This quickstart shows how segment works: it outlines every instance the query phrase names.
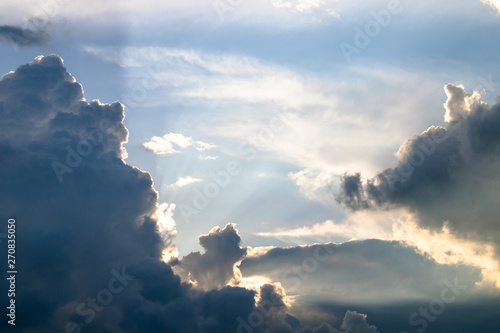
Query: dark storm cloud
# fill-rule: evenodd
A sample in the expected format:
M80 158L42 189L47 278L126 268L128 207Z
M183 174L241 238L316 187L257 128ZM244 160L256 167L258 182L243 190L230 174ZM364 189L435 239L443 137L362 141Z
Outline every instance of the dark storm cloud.
M152 218L158 197L152 188L150 175L127 165L121 159L120 145L128 135L123 123L123 107L119 103L101 104L97 101L87 103L83 98L83 89L66 70L59 56L52 56L38 57L32 62L4 76L0 82L0 140L2 147L0 206L2 221L10 215L17 219L17 259L23 263L22 272L18 277L19 292L15 295L19 305L17 328L27 332L43 329L62 329L76 309L69 305L95 295L97 291L105 287L113 276L112 271L139 264L146 258L158 258L163 245L156 231L156 221ZM69 153L68 147L76 151L84 133L94 133L101 119L107 119L107 133L102 133L99 141L91 145L86 141L91 150L72 173L66 174L63 182L59 182L52 166L53 162L64 162Z
M370 179L363 180L359 174L344 176L340 191L336 196L337 201L354 210L380 207L387 208L398 206L408 207L416 213L422 226L437 230L441 228L446 220L454 234L478 241L496 244L497 248L500 243L500 230L498 223L500 192L500 178L497 172L500 162L500 103L490 106L480 100L478 92L470 94L462 87L449 84L444 88L448 98L444 105L446 110L445 118L447 127L432 126L426 131L404 142L397 154L399 161L397 166L387 169Z
M120 103L103 104L98 101L84 101L82 88L66 70L59 56L38 57L33 61L4 76L0 82L0 172L0 217L3 222L9 217L15 217L17 222L17 257L22 273L18 275L16 331L31 332L62 332L70 322L78 323L84 332L138 332L143 331L200 332L207 331L206 327L214 327L215 331L235 330L238 324L232 315L246 316L254 305L254 292L240 288L228 288L208 294L194 291L174 274L169 266L159 260L164 243L159 235L154 215L158 201L150 175L122 162L121 144L127 139L127 129L123 126L124 110ZM76 157L77 153L80 162L71 166L72 171L62 174L62 182L59 181L54 162L64 165ZM230 312L212 313L222 308L224 301L233 305ZM4 319L0 324L2 331L13 331ZM4 278L1 283L2 290L8 289ZM1 268L6 270L4 260ZM113 300L108 304L110 294Z
M194 252L189 254L173 264L178 264L184 271L189 273L191 280L196 282L199 287L208 290L226 285L229 282L234 278L233 269L234 265L246 255L246 249L241 248L241 239L233 225L228 223L222 231L219 227L212 229L209 234L205 235L199 237L200 244L206 253Z
M161 262L162 251L171 240L160 237L155 213L158 206L158 197L149 174L124 163L122 145L129 135L123 124L124 108L120 103L103 104L96 100L87 103L82 88L66 70L60 57L52 55L36 59L3 76L0 83L0 221L16 218L16 256L19 272L16 283L16 327L9 325L5 319L0 322L0 331L33 333L44 332L165 332L174 333L251 332L258 333L299 332L305 329L298 319L288 314L284 290L275 285L263 285L258 292L238 287L224 286L233 276L232 267L247 254L240 246L241 240L232 223L199 238L205 252L190 254L177 263L203 285L218 287L211 290L204 290L182 281L169 264ZM1 279L0 288L8 291L7 280ZM0 269L7 271L6 260L1 260Z
M7 25L0 25L0 42L4 42L6 43L13 44L19 47L24 47L43 46L50 40L49 36L46 31L40 30L33 30L28 28L24 28L19 26Z

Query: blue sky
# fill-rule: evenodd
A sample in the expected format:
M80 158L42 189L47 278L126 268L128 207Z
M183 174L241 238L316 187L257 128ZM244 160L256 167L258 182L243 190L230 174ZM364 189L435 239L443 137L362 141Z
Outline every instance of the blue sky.
M243 267L229 283L252 289L260 283L279 283L293 300L290 313L305 322L325 321L331 325L339 324L347 310L372 311L377 325L385 320L376 305L425 304L441 291L443 282L460 275L467 287L460 312L481 302L498 302L500 240L495 205L498 199L497 151L472 156L463 140L477 127L459 130L452 126L489 105L494 111L500 94L500 69L499 63L500 2L496 0L422 1L262 0L174 1L46 1L23 0L2 5L1 24L39 31L45 39L26 47L3 38L0 48L0 72L7 73L41 55L59 54L66 68L82 87L87 102L97 99L102 103L121 102L126 110L123 123L129 131L123 161L150 174L158 195L157 212L151 216L172 238L164 250L181 265L170 264L183 280L208 290L187 258L201 249L198 236L222 234L227 223L234 223L248 253L234 262ZM377 197L370 190L370 184L385 193L380 181L386 170L397 170L435 129L443 127L461 142L460 155L467 167L450 175L451 191L437 173L443 160L449 161L448 145L423 163L437 163L424 170L416 168L408 178L408 188ZM336 243L343 258L321 266L296 290L292 290L281 272L290 267L275 259L271 248L289 251L292 262L302 262L313 245ZM398 313L398 323L407 322L408 313ZM408 328L387 325L386 329L397 332ZM348 187L360 173L355 192ZM436 331L447 329L447 316ZM494 136L486 128L479 138ZM437 180L428 187L419 188L430 179ZM370 260L369 251L380 254ZM472 152L477 141L471 140Z

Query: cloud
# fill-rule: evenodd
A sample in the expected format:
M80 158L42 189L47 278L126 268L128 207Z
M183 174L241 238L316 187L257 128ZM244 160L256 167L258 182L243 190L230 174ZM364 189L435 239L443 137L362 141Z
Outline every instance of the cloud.
M500 14L500 0L481 0L481 2L487 5L488 5L494 9Z
M49 40L49 35L45 31L39 30L33 30L28 28L24 28L19 26L7 25L0 25L0 41L14 45L18 47L37 47L44 46Z
M418 225L422 228L438 233L446 226L453 235L464 241L473 241L479 245L495 247L495 257L500 260L500 234L498 227L498 201L500 190L500 179L496 171L500 165L500 135L496 129L500 124L500 103L491 106L480 100L478 92L470 93L466 92L463 86L456 86L449 84L445 86L447 98L445 105L447 127L432 126L424 132L404 142L396 154L399 161L397 166L384 170L372 178L364 179L360 174L346 175L343 179L340 190L336 197L339 202L354 210L382 207L386 208L403 207L413 211Z
M286 104L295 107L311 105L333 106L336 102L316 89L319 82L305 82L301 77L285 67L263 63L255 58L230 54L205 53L196 50L180 49L161 47L127 47L120 49L106 47L84 46L83 50L88 53L96 55L106 61L114 62L131 69L144 66L152 63L161 86L175 86L176 94L204 101L211 100L223 104L227 107L231 102L268 103ZM162 59L162 63L158 66L157 59Z
M189 176L187 177L180 177L175 183L170 185L173 188L178 188L186 186L193 183L199 182L203 181L201 180L203 179L190 177Z
M367 324L367 316L363 314L353 311L347 310L344 317L341 325L340 330L335 329L329 324L323 323L315 329L307 329L301 332L306 333L369 333L378 333L377 329L375 326Z
M375 240L252 251L249 257L233 224L214 229L199 238L205 253L194 252L178 259L173 241L175 235L174 204L160 203L150 175L125 163L123 145L129 135L123 124L124 109L122 104L86 100L81 86L67 71L60 56L50 55L36 59L3 76L0 82L0 172L5 176L0 179L0 219L17 218L17 259L23 264L16 291L17 319L16 329L24 332L61 331L73 325L90 332L236 332L246 324L256 332L294 332L336 330L340 323L314 323L309 329L293 311L308 296L323 296L328 299L371 302L409 297L420 299L440 292L437 280L459 275L462 283L471 287L480 279L478 270L464 265L441 265L402 243ZM344 323L340 331L372 332L374 328L349 304L351 312L342 311ZM238 262L243 278L262 277L273 283L264 283L254 290L247 289L238 275ZM310 266L315 255L325 259L313 274ZM184 136L170 136L172 144L182 148ZM481 140L489 142L496 132L481 131ZM303 280L292 270L296 266L309 277ZM478 142L485 154L495 147ZM3 320L0 325L1 331L13 331ZM7 280L0 281L0 288L8 290ZM262 323L258 324L252 319L262 316ZM478 111L471 107L471 114Z
M287 229L279 229L271 231L257 233L259 236L276 238L290 244L309 244L314 243L343 242L351 240L358 240L374 238L388 240L396 239L393 234L393 226L397 223L403 212L398 211L388 212L379 212L357 211L350 214L342 220L338 221L331 220L327 220L323 222Z
M200 288L207 290L223 287L234 279L234 265L238 262L246 255L246 249L241 248L241 239L236 230L234 224L228 224L222 230L218 227L213 228L208 234L199 237L200 244L206 253L193 252L173 263L174 265L178 265L184 272L188 274L188 280L192 281Z
M333 1L311 0L294 0L290 1L284 0L273 0L272 5L276 8L293 13L312 14L313 12L316 16L316 21L320 21L320 18L326 14L332 17L336 18L340 17L336 10L331 8L334 6L334 2L336 6L338 1Z
M193 138L185 136L180 133L173 133L171 132L166 134L162 137L153 136L149 141L143 144L145 148L152 151L156 154L170 154L179 153L180 151L175 149L174 146L175 145L181 148L186 148L192 146L198 151L202 152L216 147L214 145L200 141L195 141Z
M121 144L126 141L128 133L123 125L124 111L121 103L103 104L98 101L85 102L81 85L67 72L60 57L51 55L38 57L33 61L3 76L0 82L0 150L3 162L1 167L3 178L0 192L2 219L13 216L19 221L17 232L24 239L19 241L18 260L24 262L23 273L18 281L19 289L16 298L19 303L17 328L26 332L62 329L75 313L75 306L106 286L114 270L118 271L136 265L146 258L159 258L166 245L157 231L157 220L154 216L157 208L157 194L152 187L150 175L123 163Z
M2 332L22 331L26 333L74 330L85 332L236 332L240 324L238 318L249 319L269 297L279 300L284 291L276 287L263 287L259 293L245 288L224 285L234 276L233 265L245 255L246 249L240 247L241 239L231 224L222 229L214 229L199 239L206 253L194 253L179 259L179 265L189 271L199 285L214 286L212 290L202 290L181 279L164 260L175 261L175 246L171 243L175 235L174 204L160 203L150 175L124 162L122 145L129 135L123 124L124 109L121 103L104 104L96 100L89 102L85 100L82 87L67 71L59 55L41 56L3 76L0 82L0 170L3 176L0 180L0 218L5 221L13 216L16 220L16 257L22 270L16 281L16 330L4 320L0 324ZM291 330L289 314L283 315L285 301L273 304L270 319L254 331L263 332L273 324ZM0 281L1 289L8 290L7 279ZM7 272L6 260L0 266Z
M244 150L253 147L270 159L282 161L298 166L308 177L300 177L304 186L304 193L312 191L306 187L315 187L313 176L331 173L341 175L346 171L359 171L374 173L382 164L379 158L393 159L392 151L405 137L408 129L423 123L422 112L410 112L422 108L422 100L431 99L429 85L416 85L408 88L401 82L428 82L430 76L393 67L376 70L372 67L352 68L334 78L326 77L291 66L269 62L245 55L203 52L198 50L161 47L126 47L122 48L85 46L84 51L127 68L139 85L143 79L151 79L151 74L146 75L145 68L152 68L158 87L149 94L146 103L152 106L165 101L165 95L171 101L194 106L204 112L183 115L192 133L208 138L234 155L242 155L235 146ZM430 106L424 113L424 120L432 115ZM399 118L404 125L395 125L394 118ZM353 84L348 85L343 81L348 78ZM391 89L390 97L382 92ZM271 137L264 141L259 137ZM394 73L388 78L387 72ZM367 86L366 81L374 82ZM354 109L358 112L345 112ZM176 149L168 146L166 150Z
M335 202L331 194L332 194L338 186L340 177L337 176L335 172L326 168L323 169L307 168L294 173L292 172L288 174L288 177L296 184L303 195L309 200L319 202L326 206L332 206Z
M470 291L476 282L480 281L480 270L470 266L464 266L440 264L423 254L416 248L399 241L389 241L370 239L361 241L351 241L340 244L329 243L270 249L264 253L245 258L239 266L243 277L263 276L280 283L289 295L299 297L304 302L327 302L333 299L337 302L351 304L380 304L379 302L395 303L426 299L440 292L442 288L442 281L459 276L462 284L467 285Z
M341 325L342 331L338 332L353 333L378 333L376 327L367 323L367 316L363 314L359 314L355 311L347 311L343 320L342 327Z

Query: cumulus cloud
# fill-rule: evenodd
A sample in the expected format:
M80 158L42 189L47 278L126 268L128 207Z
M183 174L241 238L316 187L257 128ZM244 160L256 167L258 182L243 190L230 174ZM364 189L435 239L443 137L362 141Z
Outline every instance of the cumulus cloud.
M452 234L461 239L496 248L495 258L500 259L500 234L498 226L498 210L500 187L500 179L496 170L500 167L500 135L497 129L500 125L500 103L490 106L481 100L478 92L468 93L463 87L449 84L444 87L448 100L444 103L446 127L432 126L426 131L407 140L403 143L396 154L399 160L398 165L380 172L373 178L365 179L359 174L345 175L336 198L339 202L354 210L382 207L387 208L404 207L416 214L418 226L438 233L446 225Z
M44 46L49 40L49 36L46 31L40 30L33 30L28 28L24 28L19 26L7 25L0 25L0 41L14 45L18 47L23 47Z
M143 144L145 148L152 151L156 154L170 154L179 153L180 151L175 149L174 145L175 145L181 148L186 148L192 146L198 151L200 152L214 148L216 146L202 141L195 141L193 138L185 136L180 133L171 133L166 134L162 137L153 136L149 141Z
M200 288L208 290L223 287L235 278L234 273L234 265L238 262L246 255L246 249L240 247L241 243L241 239L236 230L234 224L228 224L222 230L218 227L213 228L208 234L199 237L200 244L205 251L202 255L200 252L193 252L173 263L174 265L178 265L182 270L188 274L188 280L192 281Z
M22 237L17 254L19 260L24 262L23 273L18 281L20 288L17 294L19 319L17 328L27 332L62 328L75 312L75 305L105 286L112 276L110 271L136 265L145 258L159 258L165 245L157 230L157 221L154 215L157 208L157 198L150 175L123 163L121 144L127 140L127 130L123 125L124 111L121 103L103 104L98 101L85 102L81 85L66 71L61 58L55 55L37 57L34 61L4 75L0 81L0 136L2 161L1 210L2 219L13 216L20 221L17 231Z
M16 329L3 320L0 324L2 332L22 331L26 333L74 330L85 332L236 332L239 326L238 318L249 318L270 295L281 295L285 293L276 287L263 287L257 300L258 292L239 287L223 286L233 275L234 263L242 258L247 251L239 246L241 240L232 224L200 237L205 254L190 254L179 260L179 266L187 268L198 283L218 288L204 291L182 280L164 260L175 261L176 257L165 257L165 249L172 249L172 240L175 235L174 204L159 203L150 175L124 162L122 145L127 139L127 131L123 124L124 109L121 103L104 104L96 100L89 102L85 100L82 87L67 71L60 56L50 55L38 57L33 61L3 76L0 83L0 170L3 176L0 180L0 218L5 221L13 216L17 222L17 238L16 258L22 265L22 273L16 277ZM283 317L283 302L273 303L272 317L288 328L286 320L291 320L288 314ZM276 322L255 327L255 332L264 332ZM7 279L2 279L0 287L8 291ZM6 261L2 261L0 267L7 272Z
M342 331L338 332L353 333L376 333L378 332L375 326L367 324L367 316L363 314L359 314L355 311L347 311L343 320L342 327L341 325Z

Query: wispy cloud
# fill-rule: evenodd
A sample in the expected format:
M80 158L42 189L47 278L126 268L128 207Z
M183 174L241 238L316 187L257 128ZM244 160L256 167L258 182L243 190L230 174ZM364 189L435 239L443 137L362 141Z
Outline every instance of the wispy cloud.
M286 110L290 115L287 130L276 134L271 142L261 149L273 153L275 157L300 166L317 168L332 167L339 172L352 169L374 171L373 162L380 159L380 153L375 153L374 147L392 146L394 150L405 137L400 125L393 132L386 124L394 124L393 119L398 117L410 127L422 121L422 112L411 112L407 110L421 108L422 95L428 94L428 88L419 85L406 88L412 92L401 91L401 83L409 76L416 76L410 82L422 82L420 74L389 68L385 71L366 68L356 68L349 79L356 81L358 75L372 78L374 87L358 84L348 86L336 79L321 77L315 74L241 55L204 53L200 51L159 47L133 47L117 48L86 46L84 50L105 60L114 62L140 75L147 66L155 68L155 77L159 82L157 95L151 94L147 102L155 105L165 98L165 93L169 94L169 99L184 103L195 104L199 109L212 111L210 118L190 119L190 126L207 137L225 138L240 143L245 143L250 138L257 135L261 129L268 125L275 109ZM381 84L392 90L390 95L371 94ZM364 140L368 133L377 133L377 139ZM168 143L164 151L173 151ZM392 151L388 150L386 155L392 158ZM356 109L356 113L346 111Z
M124 67L140 67L148 65L155 65L158 78L165 86L170 85L175 81L175 94L186 97L227 104L236 102L257 103L275 103L297 108L311 106L333 107L336 101L334 95L326 93L321 87L319 82L302 77L293 71L282 66L263 63L257 59L251 57L236 55L203 53L198 51L160 47L127 47L120 49L102 47L84 46L84 51L95 55L106 61L111 61L119 64Z
M258 232L257 235L265 237L273 237L292 244L298 244L324 242L341 242L351 240L360 240L374 238L389 240L393 239L392 234L392 227L402 215L402 211L388 212L383 211L379 212L366 212L360 211L348 215L344 220L340 221L328 220L323 222L287 229L280 229L264 232Z
M215 160L219 157L217 156L213 156L207 155L209 156L200 156L197 158L204 160Z
M178 188L186 186L193 183L200 182L203 180L199 178L195 178L188 176L186 177L180 177L175 183L170 185L173 188Z

